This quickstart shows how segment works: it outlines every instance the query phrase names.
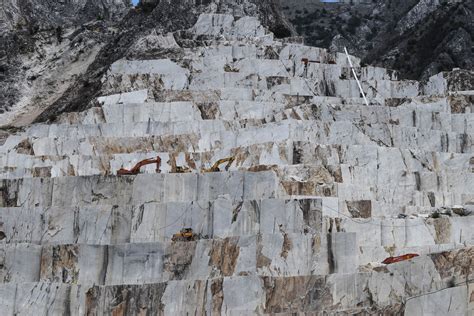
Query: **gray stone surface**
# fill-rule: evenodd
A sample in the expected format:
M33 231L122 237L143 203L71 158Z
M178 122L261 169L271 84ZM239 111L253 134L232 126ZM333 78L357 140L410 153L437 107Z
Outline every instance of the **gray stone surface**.
M62 115L54 124L35 124L10 136L0 145L0 306L5 315L54 314L92 315L195 314L346 314L467 315L472 309L473 250L474 122L469 103L454 90L446 75L432 77L430 82L398 81L396 74L382 68L361 65L359 58L351 57L370 102L368 107L362 99L345 55L331 53L326 50L278 40L254 18L204 14L190 30L145 36L130 49L137 51L146 48L172 50L174 55L120 60L112 65L102 80L107 92L89 110ZM139 160L161 157L160 174L154 164L142 168L139 175L118 176L119 168L132 168ZM388 265L381 264L385 258L409 253L420 255L410 260ZM235 157L228 170L207 171L219 158ZM180 241L172 237L183 228L193 228L194 240ZM320 61L305 68L302 57Z

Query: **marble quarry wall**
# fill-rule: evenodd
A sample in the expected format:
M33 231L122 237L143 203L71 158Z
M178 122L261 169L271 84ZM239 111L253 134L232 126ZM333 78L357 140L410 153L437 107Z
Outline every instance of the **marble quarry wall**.
M470 90L453 91L452 75L440 74L426 83L398 80L395 71L369 66L362 67L358 58L350 56L370 104L366 106L345 55L276 39L255 18L226 15L201 15L196 25L188 30L154 36L154 48L176 52L168 58L121 60L113 64L103 79L105 93L89 111L64 114L53 124L36 124L12 134L0 143L0 315L248 315L252 314L285 315L474 315L474 108ZM119 168L131 168L143 159L161 158L160 173L153 164L144 166L138 175L118 175ZM381 264L386 258L412 253L417 257L392 264ZM217 160L232 157L229 169L208 170ZM172 237L184 228L192 228L192 240L177 240ZM304 58L314 61L305 66Z

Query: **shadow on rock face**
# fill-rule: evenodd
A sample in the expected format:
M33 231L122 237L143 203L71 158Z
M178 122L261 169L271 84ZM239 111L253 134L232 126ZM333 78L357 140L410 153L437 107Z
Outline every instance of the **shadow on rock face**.
M83 75L79 77L76 85L71 85L69 89L40 115L36 118L36 122L52 121L63 112L82 111L90 107L94 98L98 97L102 89L101 79L111 64L120 59L125 57L129 49L137 39L155 29L160 29L164 32L172 32L191 28L197 20L200 13L211 10L221 13L237 12L239 8L247 15L257 16L265 27L269 28L278 39L294 35L291 24L286 20L281 12L279 3L275 0L247 0L237 4L232 1L215 3L209 0L178 0L171 2L156 0L141 0L136 10L131 10L119 24L120 28L119 33L109 40Z
M292 32L289 28L282 24L278 24L271 28L270 27L270 31L273 32L276 38L283 38L290 37L292 36Z

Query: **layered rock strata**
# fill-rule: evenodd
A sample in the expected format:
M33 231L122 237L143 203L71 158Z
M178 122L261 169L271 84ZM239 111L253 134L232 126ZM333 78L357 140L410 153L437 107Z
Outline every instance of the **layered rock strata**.
M474 312L474 232L474 123L472 93L455 81L461 74L440 74L425 84L415 81L397 81L397 73L376 67L361 67L359 58L350 57L371 104L365 105L346 56L288 41L279 41L255 18L204 14L192 29L139 39L135 47L145 58L116 61L102 79L106 95L97 99L96 106L82 112L64 114L53 124L35 124L2 140L0 151L1 170L0 199L0 304L3 315L58 314L90 315L273 314L300 314L469 315ZM117 176L120 167L130 168L143 159L161 157L161 172L157 174L155 165L145 166L137 176ZM220 158L235 157L228 171L204 172ZM408 253L420 255L414 259L389 265L380 264L385 258ZM193 228L194 241L175 241L171 237L184 228ZM150 59L156 52L169 58ZM319 61L305 66L302 58Z

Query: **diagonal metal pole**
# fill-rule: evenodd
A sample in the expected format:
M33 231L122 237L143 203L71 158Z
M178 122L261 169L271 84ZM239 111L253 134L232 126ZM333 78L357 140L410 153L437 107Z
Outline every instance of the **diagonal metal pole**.
M355 78L358 85L360 91L367 106L369 106L369 104L366 97L356 73L349 55L346 47L344 47L345 53L346 55L350 66L353 74Z

